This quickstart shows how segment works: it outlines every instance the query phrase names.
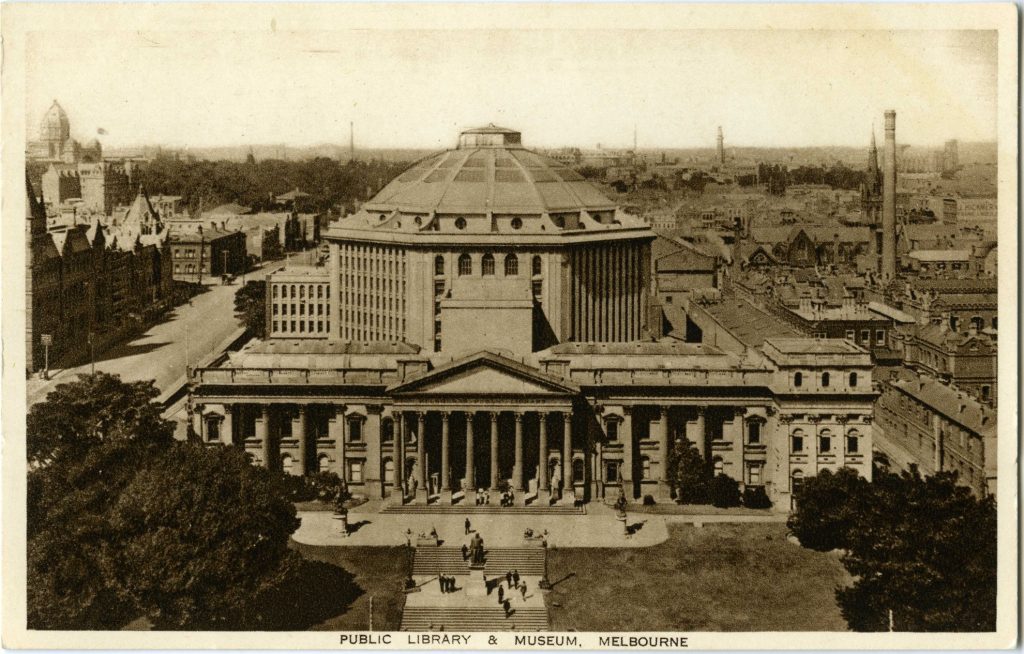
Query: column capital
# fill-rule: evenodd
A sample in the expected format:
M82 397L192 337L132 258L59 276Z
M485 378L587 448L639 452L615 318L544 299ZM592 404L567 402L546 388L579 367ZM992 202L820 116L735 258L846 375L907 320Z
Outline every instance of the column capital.
M697 417L703 417L706 413L706 407L702 406L694 406L693 408Z
M437 412L439 413L441 417L443 422L447 423L449 420L453 412L447 411L441 411Z
M425 419L426 415L426 411L412 411L411 413L416 416L417 421L421 422Z
M304 415L307 411L308 405L304 403L302 404L298 404L298 408L299 412L300 415Z
M514 412L514 418L516 423L520 423L523 421L524 417L524 412L519 411L515 411L517 412Z
M490 411L492 412L488 412L490 419L491 423L496 423L498 419L499 413L500 412L494 411Z

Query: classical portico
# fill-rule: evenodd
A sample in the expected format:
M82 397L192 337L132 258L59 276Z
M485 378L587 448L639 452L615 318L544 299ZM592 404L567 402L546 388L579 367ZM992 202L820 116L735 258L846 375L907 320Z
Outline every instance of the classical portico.
M440 502L476 502L480 490L496 505L500 489L511 488L517 504L541 504L556 501L573 501L577 492L563 462L574 460L573 417L580 389L509 358L488 352L482 352L406 380L386 390L392 401L392 414L414 431L407 444L415 443L412 483L405 486L402 493L392 495L393 501ZM582 439L578 439L581 456L586 446Z

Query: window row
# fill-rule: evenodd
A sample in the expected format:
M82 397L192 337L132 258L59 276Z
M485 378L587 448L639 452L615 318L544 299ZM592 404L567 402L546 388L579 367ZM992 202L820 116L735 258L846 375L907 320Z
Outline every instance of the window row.
M793 386L797 388L803 387L805 380L805 376L803 372L799 371L794 373L793 378ZM832 380L830 372L822 372L819 379L821 388L826 388L830 387ZM848 376L848 384L850 388L857 387L859 380L858 372L850 372Z
M272 284L272 298L279 298L279 288L281 298L293 298L306 299L308 290L308 297L313 300L315 288L315 299L323 299L325 294L323 285L319 284L291 284L287 285L277 284Z
M471 255L464 253L457 258L457 276L467 276L473 274L473 263ZM519 260L517 255L513 253L505 255L503 263L505 276L519 276ZM495 255L486 252L481 258L481 274L485 276L495 276L496 266ZM434 262L434 270L435 276L442 276L446 274L444 255L436 255ZM542 276L542 260L539 255L533 257L531 261L531 276Z
M317 304L291 303L290 305L286 303L274 303L272 306L272 314L276 316L279 312L283 315L306 315L307 311L306 307L309 307L308 312L310 316L315 315L324 315L325 311L325 304L321 303Z
M330 330L330 322L319 320L316 321L308 320L272 320L272 332L277 333L324 333Z
M837 437L826 428L817 435L818 443L817 453L821 454L838 453L838 448L833 451ZM804 449L809 445L807 436L802 430L798 429L791 434L791 453L796 454L807 453L811 450ZM861 436L856 430L852 430L846 434L846 454L861 454L859 443Z

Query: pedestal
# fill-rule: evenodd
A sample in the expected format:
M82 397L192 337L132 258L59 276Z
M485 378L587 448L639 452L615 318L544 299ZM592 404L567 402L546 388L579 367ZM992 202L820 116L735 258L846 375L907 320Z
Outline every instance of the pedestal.
M404 499L400 490L392 490L392 491L388 498L388 504L395 506L402 506L404 503Z
M428 492L426 488L419 488L415 493L415 503L424 505L428 504Z
M540 490L538 492L536 504L543 507L547 507L551 506L552 500L552 494L550 490Z
M487 591L485 583L484 572L483 566L474 567L473 565L469 569L469 574L466 582L466 586L465 590L468 597L472 597L479 598L487 596Z
M451 490L442 490L440 493L439 501L438 501L440 505L449 505L453 504L453 494Z
M561 504L567 506L571 506L575 505L576 497L575 491L568 491L564 493Z

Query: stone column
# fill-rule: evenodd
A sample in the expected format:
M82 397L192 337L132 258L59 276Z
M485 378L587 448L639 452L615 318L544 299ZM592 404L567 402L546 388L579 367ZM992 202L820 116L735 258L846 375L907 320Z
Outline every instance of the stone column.
M523 414L520 412L514 412L515 428L514 453L513 481L512 482L516 497L516 501L521 504L525 504L525 490L523 468Z
M228 404L224 406L224 420L222 425L221 442L226 445L230 445L234 443L233 430L234 422L233 418L236 405Z
M404 442L405 436L404 431L404 414L401 412L393 412L393 452L394 474L394 487L392 493L392 502L398 504L403 504L405 492L404 485Z
M271 469L271 453L269 429L270 415L270 406L267 404L260 404L261 414L255 421L255 435L261 444L263 464L266 468Z
M345 413L346 407L343 405L333 405L334 416L328 421L328 436L334 448L336 460L335 467L337 473L344 481L349 482L347 466L345 460L345 447L347 439ZM367 472L364 465L363 475L365 480Z
M417 482L416 493L416 501L425 504L429 501L429 490L427 484L425 441L425 413L421 411L417 413L417 431L416 435L417 443L417 471L416 478Z
M363 490L372 499L380 499L384 497L385 485L383 481L382 440L382 427L383 405L366 405L366 421L362 426L365 443L366 460L363 469ZM350 437L349 431L351 427L351 421L345 416L345 432L343 436L347 443Z
M669 412L667 407L660 407L660 420L657 432L657 437L659 464L658 487L659 499L669 499L670 495L668 476L669 446Z
M548 414L542 411L539 415L539 429L538 484L538 503L545 505L550 501L550 492L548 476L548 448L547 425Z
M498 486L498 412L490 412L490 484L489 486L492 491L496 491Z
M465 428L466 434L465 486L463 490L465 502L475 501L477 486L475 477L474 454L474 441L475 435L474 416L474 412L466 412L466 424Z
M307 417L307 405L301 403L298 407L298 416L293 428L295 430L298 441L297 468L297 474L304 477L308 468L307 435L306 431Z
M604 495L604 483L603 442L605 435L604 430L599 430L600 438L593 438L593 473L594 477L593 490L593 496L601 499Z
M707 458L708 454L706 450L705 410L704 407L695 407L696 412L696 416L693 422L694 428L692 437L688 433L688 437L703 457Z
M572 478L572 410L563 413L563 463L562 467L563 485L564 492L563 499L568 503L575 503L575 493Z
M620 430L620 439L622 443L623 460L620 468L621 486L622 484L624 494L627 500L635 500L634 479L633 446L633 436L632 419L633 407L626 405L623 409L623 423Z
M450 475L450 455L449 451L450 443L450 414L447 412L441 412L442 423L441 442L441 504L451 504L451 497L452 493Z

